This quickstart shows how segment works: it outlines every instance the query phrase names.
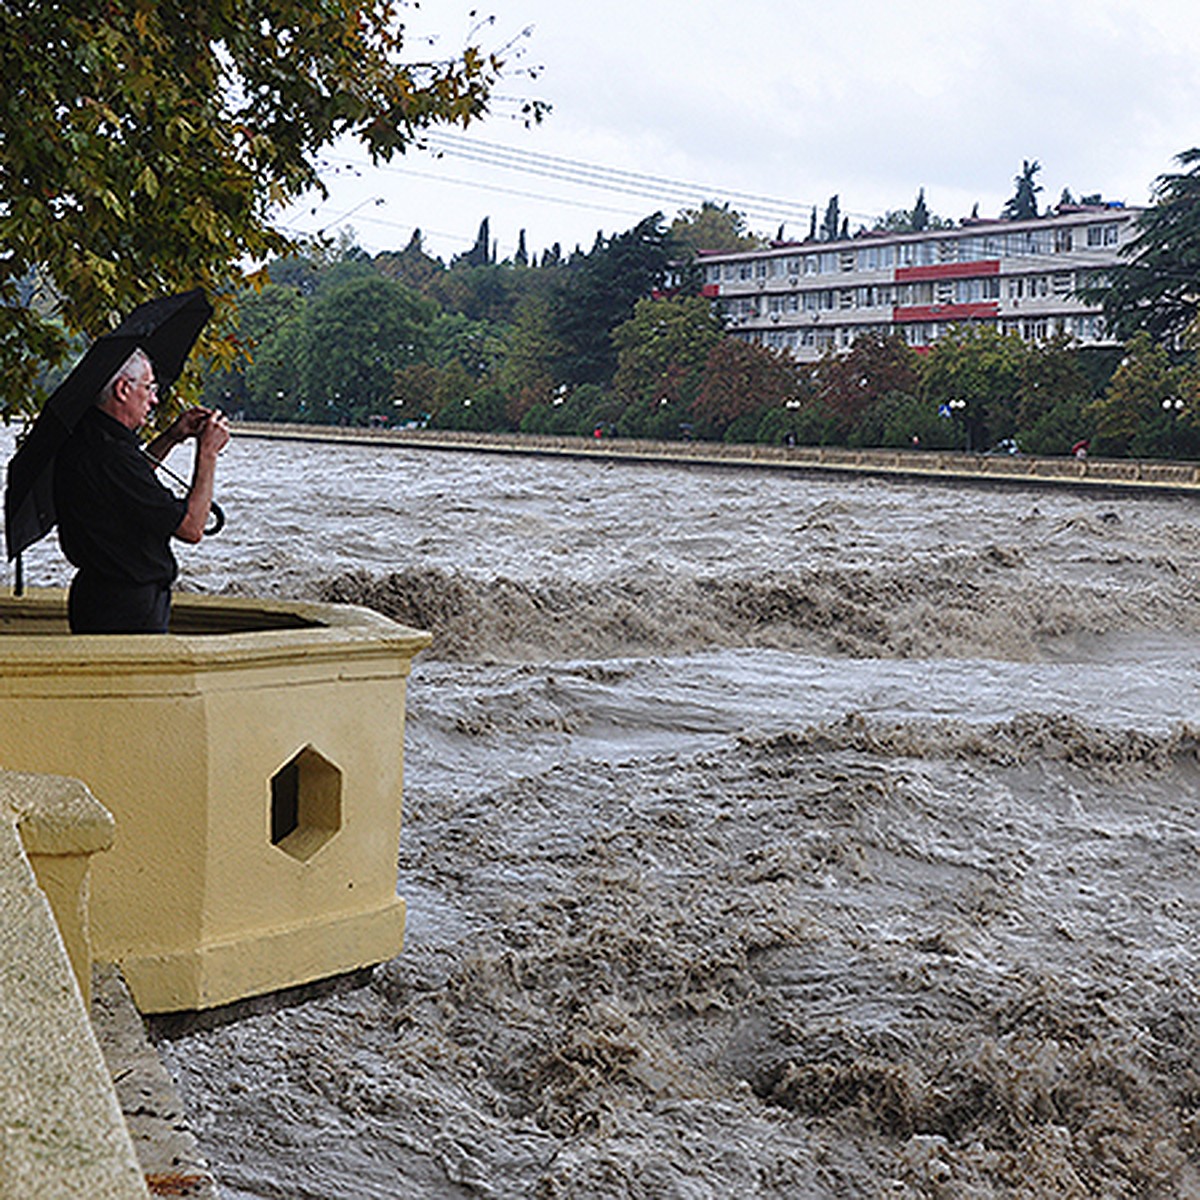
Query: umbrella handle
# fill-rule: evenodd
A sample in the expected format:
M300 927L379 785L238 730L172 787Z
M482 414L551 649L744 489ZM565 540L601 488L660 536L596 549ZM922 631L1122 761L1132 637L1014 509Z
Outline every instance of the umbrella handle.
M214 499L210 505L210 509L211 523L205 528L204 532L205 536L212 536L220 532L226 524L226 518L224 512L220 505Z
M213 499L210 503L210 515L211 523L204 530L205 536L212 536L219 532L226 525L226 519L223 508ZM167 476L186 489L189 485L183 478L166 466L164 462L150 454L142 447L143 453L156 469L163 471Z

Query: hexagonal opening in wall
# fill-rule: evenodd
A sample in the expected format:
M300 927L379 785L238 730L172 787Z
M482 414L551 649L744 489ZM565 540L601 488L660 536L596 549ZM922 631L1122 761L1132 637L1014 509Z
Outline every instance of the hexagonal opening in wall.
M306 861L336 834L341 827L342 771L312 746L308 744L270 778L271 812L271 843L298 860Z

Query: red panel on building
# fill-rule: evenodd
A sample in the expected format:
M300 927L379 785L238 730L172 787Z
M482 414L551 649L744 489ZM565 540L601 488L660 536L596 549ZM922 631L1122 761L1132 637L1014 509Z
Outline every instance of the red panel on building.
M710 283L702 286L701 291L701 295L706 298L717 298L720 293L720 288L718 283Z
M999 307L998 301L973 303L894 307L892 319L896 323L937 322L949 322L998 317Z
M895 282L903 282L971 278L1000 274L1000 260L986 260L970 263L949 263L895 268Z

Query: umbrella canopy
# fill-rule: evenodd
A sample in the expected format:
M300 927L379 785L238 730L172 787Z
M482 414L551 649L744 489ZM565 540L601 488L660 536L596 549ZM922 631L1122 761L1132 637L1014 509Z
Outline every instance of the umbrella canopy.
M10 561L47 533L56 522L53 499L53 467L57 452L106 384L134 350L140 348L151 357L162 391L175 382L201 330L214 310L201 289L147 302L131 312L116 329L95 341L61 385L51 395L8 466L5 494L5 527L7 554Z

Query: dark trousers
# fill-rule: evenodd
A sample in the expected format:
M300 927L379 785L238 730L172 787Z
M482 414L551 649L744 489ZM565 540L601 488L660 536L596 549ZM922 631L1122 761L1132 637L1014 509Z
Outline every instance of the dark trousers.
M70 628L73 633L166 633L169 623L171 592L168 584L130 585L79 572L72 581L68 599L68 612Z

